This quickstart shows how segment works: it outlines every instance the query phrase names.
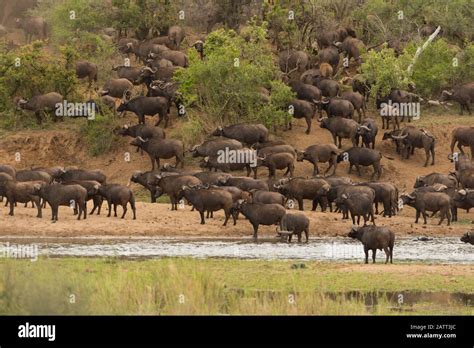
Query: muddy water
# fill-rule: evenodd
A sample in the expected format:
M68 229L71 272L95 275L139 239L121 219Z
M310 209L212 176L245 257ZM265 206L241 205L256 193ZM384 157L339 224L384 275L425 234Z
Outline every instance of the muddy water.
M36 245L39 254L52 257L116 257L139 258L178 257L214 258L267 259L278 259L314 260L340 262L351 261L362 261L364 256L362 244L357 241L346 238L312 238L308 244L284 243L274 239L264 239L256 243L248 239L216 239L202 238L198 239L180 238L33 238L0 238L0 256L7 245ZM399 238L396 242L394 249L394 261L407 261L453 263L474 263L474 246L462 242L457 238L436 238L426 241L421 241L414 238ZM384 251L377 251L377 262L385 262L385 255Z

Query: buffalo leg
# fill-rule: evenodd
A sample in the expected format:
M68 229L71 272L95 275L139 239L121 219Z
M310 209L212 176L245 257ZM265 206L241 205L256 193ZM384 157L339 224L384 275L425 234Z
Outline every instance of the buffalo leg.
M309 237L308 238L309 234L309 230L307 227L304 231L305 235L305 243L308 243Z
M300 212L301 211L305 210L304 209L303 199L298 199L298 204Z
M112 208L111 203L111 202L108 198L107 202L108 206L108 213L107 217L110 217L111 215Z
M253 236L254 241L256 241L258 237L258 230L259 224L257 223L255 224L253 224L254 233Z
M10 216L14 216L14 208L15 204L14 204L13 200L10 200L10 209L9 214Z
M430 157L430 150L428 149L426 151L425 149L426 159L424 166L425 167L429 166L428 165L428 164Z
M425 210L422 210L421 212L423 216L424 220L424 224L427 224L427 215Z
M79 203L76 203L76 207L78 207L75 209L78 209L77 220L80 220L81 218L81 216L83 212L83 205Z
M415 223L418 223L420 215L420 211L418 210L416 210L416 218Z
M152 171L156 170L155 169L155 158L151 155L149 153L149 157L152 165ZM158 167L159 169L159 164Z
M226 226L230 216L230 211L228 210L223 211L225 212L225 220L223 226Z
M133 220L136 220L136 211L135 198L132 196L129 201L130 204L132 209L133 215Z
M372 255L373 263L376 263L376 253L377 249L372 249Z
M390 254L389 248L388 247L384 247L384 251L386 255L386 260L385 264L387 264L389 260Z
M236 222L238 218L239 212L237 210L233 210L231 213L233 220L233 224L235 227L236 223Z
M114 217L117 217L117 204L114 203L113 205L114 209Z
M37 210L38 211L37 216L38 218L42 218L42 206L40 202L40 198L38 197L36 198L35 198Z
M306 132L304 133L309 134L310 134L311 130L311 125L312 121L311 118L306 118L307 128Z
M123 206L123 213L121 219L124 219L125 216L127 211L127 201Z
M316 161L313 165L313 176L315 176L319 174L319 169L317 165L317 163ZM325 174L326 174L331 166L326 170Z
M58 221L58 208L59 208L56 204L55 206L51 206L52 212L52 221L54 222Z
M368 254L369 250L367 246L364 246L365 260L365 264L368 264Z

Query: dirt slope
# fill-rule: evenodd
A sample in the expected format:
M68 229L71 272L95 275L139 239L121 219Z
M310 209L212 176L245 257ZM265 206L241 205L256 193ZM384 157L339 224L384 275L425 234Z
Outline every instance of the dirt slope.
M68 208L61 208L59 222L54 224L50 222L50 208L45 209L43 220L34 218L36 209L17 207L15 217L8 216L6 208L0 207L0 235L47 235L60 236L83 235L128 235L243 236L251 236L252 230L250 223L242 220L235 226L221 227L223 220L222 212L217 213L216 218L208 221L207 225L199 225L199 215L186 207L177 212L170 211L168 204L151 204L141 202L137 204L138 220L132 222L130 212L125 220L114 218L106 218L103 211L102 216L91 216L85 221L77 222ZM115 150L111 153L96 157L89 157L86 144L77 133L77 124L66 122L54 130L23 131L15 133L5 133L0 140L0 163L10 163L19 168L27 168L31 166L74 165L87 168L100 168L109 176L109 182L127 183L130 176L135 170L150 170L150 163L148 157L137 154L129 144L130 138L119 139ZM455 115L438 116L432 115L415 123L433 133L437 138L437 164L424 168L424 151L417 150L414 157L408 161L401 161L390 142L381 142L383 131L379 130L377 149L394 160L383 159L384 173L381 180L394 182L399 188L401 192L410 190L417 176L433 172L448 173L453 166L447 159L449 148L451 130L458 125L474 124L472 117L459 117ZM400 235L446 235L459 236L471 227L472 214L460 213L460 222L450 227L436 225L438 218L430 219L428 226L414 225L414 210L407 206L399 216L390 219L378 217L376 221L378 225L389 225ZM346 234L352 222L341 220L340 214L304 211L311 220L311 235L320 235L333 236ZM332 142L330 133L320 128L316 120L311 135L304 135L305 125L301 120L295 123L292 131L276 134L298 149L302 149L312 144ZM312 166L307 163L297 162L296 175L311 175ZM261 235L274 236L274 227L262 226ZM352 175L354 180L368 180L373 169L366 169L362 178ZM341 164L337 171L337 175L347 175L347 164ZM131 152L131 162L124 161L124 152ZM21 156L21 162L15 162L15 155L18 151ZM139 185L132 185L135 192L143 192ZM181 121L174 121L173 128L179 128ZM136 121L130 114L124 121ZM266 177L266 170L261 170L260 177ZM349 142L344 141L344 148L350 147Z

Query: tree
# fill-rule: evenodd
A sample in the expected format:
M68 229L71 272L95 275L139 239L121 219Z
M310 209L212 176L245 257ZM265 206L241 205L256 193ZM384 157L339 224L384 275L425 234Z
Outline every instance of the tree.
M279 81L280 73L275 63L267 40L265 27L251 24L239 35L235 31L221 29L210 33L206 40L205 48L206 56L205 60L200 60L194 50L189 50L190 66L177 72L175 78L180 84L180 90L188 106L193 105L193 110L188 113L194 128L210 131L217 124L223 125L244 122L261 122L269 126L283 124L288 116L285 106L293 96L290 88ZM263 101L261 93L261 86L271 90L269 104Z

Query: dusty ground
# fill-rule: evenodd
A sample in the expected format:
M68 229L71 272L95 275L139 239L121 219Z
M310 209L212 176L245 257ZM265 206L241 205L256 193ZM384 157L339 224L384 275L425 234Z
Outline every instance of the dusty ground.
M227 227L223 227L224 216L223 212L217 212L214 219L208 219L205 225L200 225L199 213L191 210L189 205L177 211L170 211L170 204L156 204L137 202L137 220L132 220L130 209L125 219L106 217L107 211L105 207L100 216L90 216L85 220L77 221L68 207L60 208L58 223L50 222L51 212L49 208L45 209L43 219L36 218L36 209L20 207L16 208L14 217L9 216L7 208L2 207L0 217L0 236L60 236L64 237L79 236L185 236L193 237L198 236L225 237L250 237L253 232L252 226L242 216L234 227L231 221ZM403 215L390 218L377 217L376 224L390 226L397 235L404 236L410 235L417 236L460 236L473 225L465 223L437 226L438 218L430 219L427 226L414 224L413 212L410 207ZM311 220L310 236L345 236L353 223L349 221L341 219L341 214L304 211L305 215ZM259 235L273 237L275 233L275 226L260 226ZM459 218L468 219L467 214L461 214ZM118 212L121 217L121 207Z

